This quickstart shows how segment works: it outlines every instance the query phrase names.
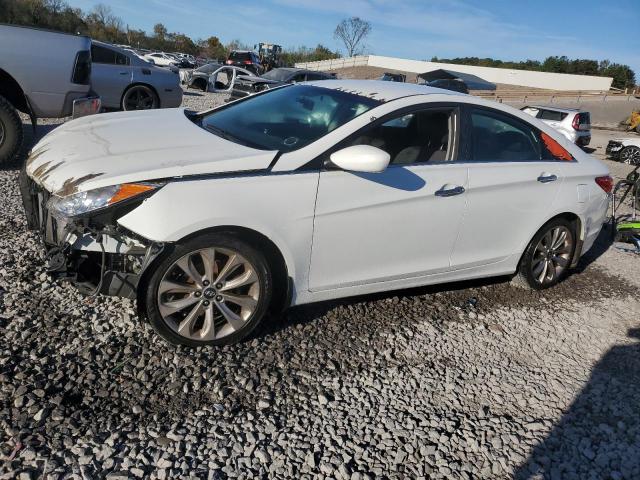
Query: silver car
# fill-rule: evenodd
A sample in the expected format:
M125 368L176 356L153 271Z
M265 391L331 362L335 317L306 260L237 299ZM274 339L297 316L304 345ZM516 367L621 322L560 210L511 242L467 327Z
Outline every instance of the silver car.
M102 98L102 107L126 110L138 110L160 108L172 108L181 106L183 92L180 86L179 75L170 70L156 66L142 59L133 53L115 46L93 40L91 50L93 63L91 77L92 87Z

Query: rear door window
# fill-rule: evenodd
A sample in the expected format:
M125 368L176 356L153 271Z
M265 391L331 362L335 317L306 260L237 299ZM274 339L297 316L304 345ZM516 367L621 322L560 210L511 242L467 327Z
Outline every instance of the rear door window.
M573 161L573 157L569 152L550 136L525 122L509 115L488 108L486 109L471 109L471 160L478 162L529 162L555 160Z
M474 109L471 113L472 133L472 160L477 161L491 161L510 162L537 161L541 160L541 150L537 136L533 129L523 123L494 111Z

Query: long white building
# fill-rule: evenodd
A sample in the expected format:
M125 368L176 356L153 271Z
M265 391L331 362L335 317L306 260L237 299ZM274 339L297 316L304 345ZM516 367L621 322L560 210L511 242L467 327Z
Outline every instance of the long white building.
M454 70L458 72L471 74L493 83L556 90L608 91L614 78L606 77L555 73L463 65L458 65L373 55L362 56L296 64L296 67L307 68L313 70L331 70L356 66L368 66L419 74L439 69Z

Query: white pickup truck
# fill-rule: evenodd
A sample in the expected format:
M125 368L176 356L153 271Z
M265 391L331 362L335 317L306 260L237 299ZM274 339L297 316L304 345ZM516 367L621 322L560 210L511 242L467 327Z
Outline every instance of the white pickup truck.
M91 93L91 42L88 37L61 33L26 27L0 24L0 165L12 161L20 152L23 140L23 126L18 111L29 115L34 126L37 118L80 116L97 112L100 107L100 99Z

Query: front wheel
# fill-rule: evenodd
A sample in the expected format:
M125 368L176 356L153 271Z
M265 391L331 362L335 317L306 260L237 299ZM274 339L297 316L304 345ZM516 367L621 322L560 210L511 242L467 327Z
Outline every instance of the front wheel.
M564 219L556 219L546 224L534 237L527 248L520 262L518 273L516 279L519 283L527 285L536 290L542 290L555 285L566 276L573 259L576 243L576 237L572 223Z
M159 100L157 95L150 87L143 85L136 85L131 87L124 93L121 104L122 110L128 111L135 110L142 110L159 108Z
M248 336L265 317L272 297L272 278L268 262L262 253L235 236L222 233L213 233L192 239L178 246L158 264L147 285L146 298L146 313L153 328L165 339L171 343L192 346L233 344Z
M640 147L631 145L623 148L620 153L620 160L624 163L631 165L636 165L640 164Z

